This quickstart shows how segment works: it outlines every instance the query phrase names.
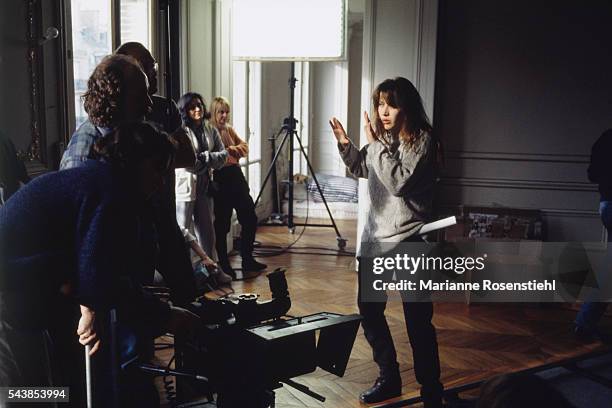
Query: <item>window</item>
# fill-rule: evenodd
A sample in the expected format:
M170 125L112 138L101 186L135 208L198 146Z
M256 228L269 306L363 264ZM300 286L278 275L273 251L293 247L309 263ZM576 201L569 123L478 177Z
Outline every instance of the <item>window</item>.
M261 62L232 62L233 73L232 84L232 99L233 103L232 112L233 125L239 135L243 137L249 144L249 157L241 159L242 170L248 182L253 197L257 196L261 187L261 85Z
M75 121L77 127L87 119L87 115L84 110L81 98L87 87L87 81L96 66L104 56L112 53L114 47L118 45L119 39L114 36L112 27L113 15L112 0L97 1L85 0L71 0L71 16L73 47L73 61L75 104ZM136 41L141 43L151 50L151 42L152 0L121 0L119 9L120 29L121 42Z
M296 85L294 100L294 113L295 117L298 121L297 128L297 133L300 138L306 154L309 155L309 117L310 113L309 106L309 62L295 62L295 76L298 81ZM307 163L305 158L301 153L299 144L296 139L294 142L294 156L293 173L308 175L308 170Z
M236 61L232 63L233 72L232 81L232 119L234 128L249 144L249 157L241 160L242 169L248 182L253 198L258 195L261 187L262 177L261 158L263 135L267 130L262 128L261 120L262 90L261 72L262 62L248 62ZM295 75L297 79L294 104L294 114L298 122L297 131L307 155L309 151L309 111L309 62L295 62ZM299 145L294 138L294 161L293 170L294 174L307 174L308 170L305 157L301 154Z
M142 43L147 49L151 50L151 34L150 25L151 7L150 0L121 0L120 11L120 17L121 43L136 41Z
M111 5L110 1L105 2L85 0L71 0L73 50L73 62L75 101L75 114L77 127L87 119L87 115L83 107L81 97L87 88L87 81L96 66L104 56L110 54L112 47L111 12Z

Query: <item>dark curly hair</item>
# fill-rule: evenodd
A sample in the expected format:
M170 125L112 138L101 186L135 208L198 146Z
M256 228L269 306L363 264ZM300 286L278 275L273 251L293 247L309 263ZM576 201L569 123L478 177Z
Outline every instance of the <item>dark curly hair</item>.
M211 113L207 109L204 99L201 94L193 92L188 92L183 95L179 100L177 104L182 119L183 125L190 125L192 121L188 114L189 107L194 100L199 100L202 105L202 117L207 120L211 118Z
M93 148L93 154L94 158L105 161L119 168L128 170L133 168L146 159L152 158L156 169L164 174L171 169L176 148L171 138L164 132L160 131L153 125L147 122L125 122L120 125L110 134L97 140Z
M132 57L124 55L110 55L103 58L102 60L96 67L88 80L88 85L87 90L82 97L84 104L84 108L88 115L90 120L94 125L102 127L111 127L122 119L120 117L122 110L122 93L127 87L126 78L129 68L140 69L137 61Z

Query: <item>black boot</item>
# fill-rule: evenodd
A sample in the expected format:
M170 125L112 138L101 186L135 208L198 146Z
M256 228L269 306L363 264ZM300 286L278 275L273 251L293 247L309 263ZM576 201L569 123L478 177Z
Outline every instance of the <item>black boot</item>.
M443 408L444 406L443 402L442 397L441 395L437 396L429 396L427 397L423 396L423 408Z
M263 270L267 268L267 265L256 261L254 258L248 258L244 259L243 257L242 264L242 268L243 272L252 271L258 272Z
M376 403L393 398L398 397L402 394L402 390L401 377L399 375L391 377L379 377L371 388L361 393L359 398L361 402L370 404L372 403Z
M433 386L429 387L422 387L420 392L423 400L424 408L444 408L443 399L443 389L442 384L438 383Z
M220 260L218 264L222 271L226 274L230 276L234 279L236 279L236 273L229 263L229 260L225 261Z

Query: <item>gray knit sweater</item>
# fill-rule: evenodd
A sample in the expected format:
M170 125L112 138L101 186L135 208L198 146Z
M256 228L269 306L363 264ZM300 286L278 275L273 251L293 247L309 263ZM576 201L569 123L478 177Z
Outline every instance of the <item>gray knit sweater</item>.
M342 159L353 175L368 179L368 187L371 203L360 242L400 242L415 234L423 224L429 221L432 207L436 155L434 142L429 134L425 133L411 146L387 136L358 150L351 142L347 146L338 145Z

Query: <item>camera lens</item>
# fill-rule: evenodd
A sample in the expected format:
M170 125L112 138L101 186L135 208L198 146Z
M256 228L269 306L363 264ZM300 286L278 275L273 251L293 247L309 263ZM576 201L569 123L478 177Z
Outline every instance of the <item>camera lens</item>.
M273 299L279 298L288 297L289 293L288 291L288 287L285 275L285 271L281 269L278 269L273 272L267 275L269 281L269 285L272 296Z

